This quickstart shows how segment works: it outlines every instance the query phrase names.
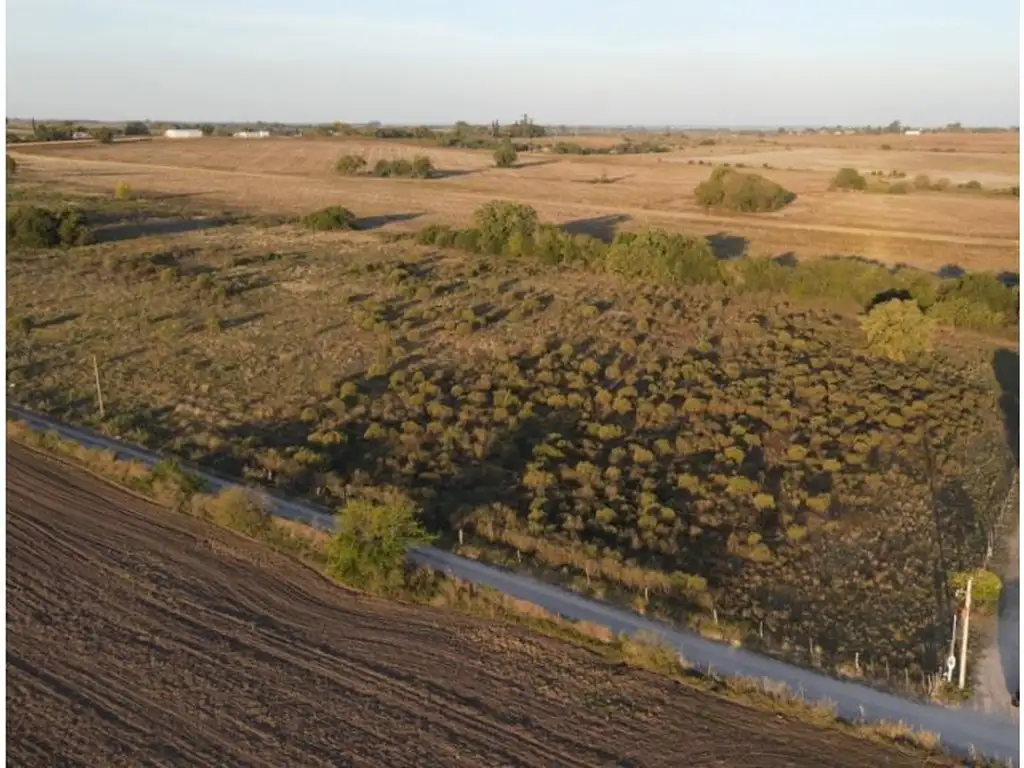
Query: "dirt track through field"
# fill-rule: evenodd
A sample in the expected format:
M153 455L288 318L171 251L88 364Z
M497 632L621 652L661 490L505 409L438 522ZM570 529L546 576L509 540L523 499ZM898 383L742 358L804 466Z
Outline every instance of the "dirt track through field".
M167 511L8 442L7 530L8 582L7 710L8 762L21 765L89 765L192 764L206 765L539 766L693 766L730 765L793 766L940 765L831 731L821 730L728 702L647 673L609 664L587 651L529 633L438 610L392 604L347 593L306 568L245 539Z

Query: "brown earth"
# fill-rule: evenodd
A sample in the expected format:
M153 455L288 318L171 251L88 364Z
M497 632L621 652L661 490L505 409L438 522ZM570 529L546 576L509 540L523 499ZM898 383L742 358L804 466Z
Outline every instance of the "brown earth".
M458 614L380 601L344 591L307 568L233 534L172 513L8 441L7 448L7 744L9 765L116 765L169 764L296 766L328 765L723 766L909 766L944 764L746 707L648 673L608 663L591 652L517 628L499 626Z

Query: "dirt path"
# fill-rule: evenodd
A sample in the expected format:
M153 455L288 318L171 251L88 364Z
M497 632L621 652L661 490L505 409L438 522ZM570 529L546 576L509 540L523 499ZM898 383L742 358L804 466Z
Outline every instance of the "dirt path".
M605 663L583 649L449 613L382 602L347 593L307 569L246 540L166 511L8 442L7 533L8 560L7 731L8 762L24 765L281 765L694 766L748 765L771 766L917 766L928 764L900 752L749 709L648 674Z
M95 169L101 177L119 169L134 171L133 184L141 187L143 173L186 173L211 179L262 181L263 185L257 189L249 185L234 203L259 204L258 195L271 195L280 200L287 184L296 187L296 194L286 196L291 200L299 199L298 187L305 193L339 194L360 189L359 198L371 204L387 200L392 210L371 212L394 213L398 208L440 212L438 206L450 207L455 206L468 212L495 197L494 191L479 192L446 188L434 181L430 187L413 184L398 185L376 179L320 179L306 175L218 169L199 166L157 164L51 156L38 153L15 155L29 167L34 163L52 168ZM517 195L511 190L500 195L505 199L534 206L544 215L555 205L554 220L624 215L654 224L666 222L698 222L704 225L753 227L757 229L815 233L975 246L1016 248L1019 241L1013 238L986 238L942 233L879 228L867 228L787 221L781 216L760 215L755 221L733 216L721 216L664 210L571 202L561 198ZM230 190L218 189L218 200L226 201ZM109 179L103 178L103 183L109 187Z
M1019 648L1020 602L1019 575L1019 522L1008 524L1008 540L1005 555L1005 566L1002 573L1003 587L1000 597L996 627L989 637L989 644L980 656L976 676L975 694L973 701L975 708L985 712L998 713L1019 723L1019 709L1012 706L1011 695L1019 686ZM1007 503L1006 515L1011 515L1020 508L1019 477L1015 477Z

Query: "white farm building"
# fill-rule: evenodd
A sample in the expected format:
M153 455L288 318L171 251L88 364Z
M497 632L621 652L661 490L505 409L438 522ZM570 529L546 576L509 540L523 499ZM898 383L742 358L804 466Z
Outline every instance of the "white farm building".
M203 135L202 131L198 129L169 129L164 132L164 136L168 138L201 138Z
M270 132L265 130L253 131L242 130L233 134L234 137L241 138L266 138L270 136Z

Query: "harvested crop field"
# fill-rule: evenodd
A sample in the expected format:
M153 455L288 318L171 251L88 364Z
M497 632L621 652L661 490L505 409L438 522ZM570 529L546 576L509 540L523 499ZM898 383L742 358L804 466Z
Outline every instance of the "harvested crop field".
M383 602L346 592L302 566L242 538L165 510L8 442L8 556L7 743L9 764L122 765L181 763L213 765L606 765L913 766L941 764L745 707L647 673L607 663L588 650L461 615Z
M491 199L501 198L531 205L547 220L587 233L597 229L637 230L653 226L727 240L735 245L727 255L795 256L862 255L891 265L905 263L935 271L953 265L966 270L1018 272L1019 239L1018 197L931 191L903 195L850 193L830 189L832 175L843 165L857 166L863 173L896 171L956 182L980 179L989 191L1015 183L1017 155L979 144L977 151L950 154L911 145L894 152L862 148L791 147L768 142L727 143L710 147L693 146L657 154L582 156L524 152L516 168L495 169L490 153L394 141L285 138L246 143L231 138L210 138L181 143L165 140L97 145L30 145L13 150L27 177L107 195L123 180L137 192L262 214L299 215L329 205L344 204L360 216L380 217L393 229L418 229L430 223L465 224L476 207ZM693 190L720 162L733 162L769 177L797 195L783 210L756 216L706 210L694 201ZM427 154L439 173L430 181L343 177L332 169L341 154L360 154L371 166L378 160Z

